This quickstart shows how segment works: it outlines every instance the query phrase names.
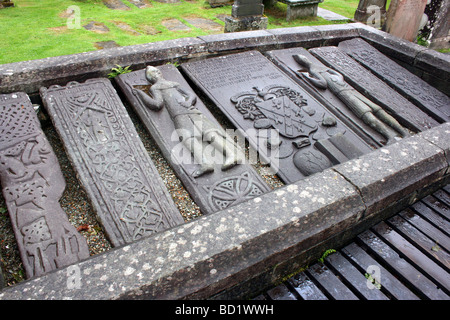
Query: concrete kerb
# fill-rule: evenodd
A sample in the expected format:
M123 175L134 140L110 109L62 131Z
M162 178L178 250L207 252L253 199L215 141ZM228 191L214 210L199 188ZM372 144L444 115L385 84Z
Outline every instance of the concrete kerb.
M402 199L412 197L417 190L424 189L446 178L449 165L446 156L450 150L438 137L448 136L449 127L448 123L379 150L350 162L322 172L249 201L211 215L201 217L188 223L133 243L90 258L77 264L19 284L5 289L0 294L0 299L175 299L189 298L204 299L217 293L232 289L251 278L270 271L274 266L296 257L303 257L303 261L296 261L295 268L313 257L307 255L310 248L318 243L323 243L337 234L344 234L355 225L363 223L371 212L371 224L378 221L372 217ZM344 169L353 167L359 161L360 168L365 168L364 177L358 177L353 171ZM384 164L384 174L377 164L389 150L390 158ZM400 182L381 191L382 197L377 196L381 187L395 181L402 181L407 184L403 187ZM408 153L413 145L418 154ZM404 180L405 176L411 177L411 184Z

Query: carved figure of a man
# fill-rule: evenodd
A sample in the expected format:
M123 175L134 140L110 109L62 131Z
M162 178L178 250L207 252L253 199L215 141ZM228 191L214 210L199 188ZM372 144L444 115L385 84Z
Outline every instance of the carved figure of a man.
M213 172L215 164L214 158L211 153L212 149L222 153L225 158L222 164L221 170L228 170L237 164L242 162L242 156L232 138L228 136L224 130L205 117L203 113L195 107L196 101L196 97L182 88L179 83L164 79L160 70L149 65L146 69L146 78L151 85L148 95L140 89L135 89L134 94L147 107L155 111L159 111L165 106L172 120L180 140L186 148L190 151L197 163L200 163L200 168L193 173L194 178L198 177L206 173Z
M306 69L308 73L302 73L313 85L321 89L328 89L332 92L343 102L344 102L355 115L387 139L387 144L391 143L399 136L404 137L409 136L408 131L400 125L397 121L378 105L374 103L360 93L344 81L344 77L339 73L332 69L314 64L306 57L302 55L292 55L295 61Z

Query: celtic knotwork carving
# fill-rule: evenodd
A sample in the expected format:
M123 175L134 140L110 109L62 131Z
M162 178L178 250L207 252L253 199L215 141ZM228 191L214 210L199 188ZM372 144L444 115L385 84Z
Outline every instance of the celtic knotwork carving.
M248 172L245 172L238 176L228 177L217 182L213 185L209 187L205 187L205 189L208 193L210 204L220 210L231 206L237 203L256 197L265 193L264 188L252 178Z
M44 103L64 143L72 161L79 174L81 182L92 200L94 208L109 238L114 246L130 242L183 222L182 218L164 186L136 131L124 107L108 79L91 79L82 84L74 82L69 83L64 87L53 87L41 90Z

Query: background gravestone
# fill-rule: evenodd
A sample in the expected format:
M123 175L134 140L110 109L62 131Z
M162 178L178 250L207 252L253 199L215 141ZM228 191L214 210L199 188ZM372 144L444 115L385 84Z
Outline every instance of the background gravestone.
M365 24L380 26L384 23L386 16L386 0L360 0L356 11L354 17L355 20L361 22ZM378 12L375 10L379 10Z
M427 2L427 0L393 0L390 4L387 14L386 20L383 26L383 30L393 35L409 41L415 41L418 33Z
M9 7L13 7L14 5L15 4L11 1L7 0L0 0L0 9L3 8Z
M428 39L430 42L430 48L435 49L446 49L450 48L450 33L449 35L450 27L450 1L442 0L439 9L433 17L434 21L430 18L430 22L432 22Z
M256 30L267 29L268 23L268 18L263 16L264 10L264 6L261 0L235 0L232 9L232 13L231 17L226 17L225 22L225 32L236 32L241 31Z

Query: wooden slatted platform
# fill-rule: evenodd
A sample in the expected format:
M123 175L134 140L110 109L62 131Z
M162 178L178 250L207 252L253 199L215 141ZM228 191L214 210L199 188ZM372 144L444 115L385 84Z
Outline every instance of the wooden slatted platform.
M255 298L265 300L357 300L361 299L374 300L450 300L450 184L443 188L418 202L389 219L358 235L353 242L324 259L324 263L317 262L307 269Z

